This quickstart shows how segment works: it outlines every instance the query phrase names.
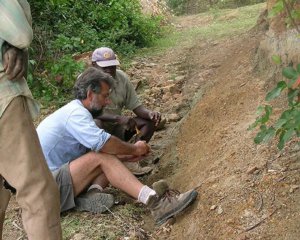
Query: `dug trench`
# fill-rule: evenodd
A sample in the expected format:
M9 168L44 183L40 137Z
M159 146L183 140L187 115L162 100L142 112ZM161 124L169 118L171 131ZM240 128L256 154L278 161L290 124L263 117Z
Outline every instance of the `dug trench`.
M160 178L167 178L171 186L183 192L192 188L196 188L199 194L196 202L185 212L176 218L176 223L155 231L154 238L165 239L298 239L300 234L299 197L299 149L291 145L286 147L284 151L278 152L275 141L265 145L255 145L253 141L256 132L247 130L256 117L256 108L262 103L267 91L267 83L264 72L256 70L256 56L259 43L263 34L257 30L253 29L242 35L216 41L203 41L199 39L193 46L177 51L175 56L168 56L168 59L179 59L180 65L173 61L173 65L180 73L184 72L183 84L180 85L180 103L173 108L181 120L177 122L169 122L167 129L156 134L153 141L155 146L159 146L163 154L159 163L157 173L150 176L147 181L152 182ZM173 106L175 93L163 104L167 106ZM157 64L163 66L165 60Z

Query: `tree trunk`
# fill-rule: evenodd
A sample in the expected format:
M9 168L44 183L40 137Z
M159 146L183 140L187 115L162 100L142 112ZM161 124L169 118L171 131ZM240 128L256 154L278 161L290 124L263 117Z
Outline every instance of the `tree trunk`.
M281 72L283 67L288 65L295 66L300 63L300 41L298 29L300 25L299 21L295 21L296 26L291 25L289 28L286 23L286 19L289 13L285 11L276 16L272 18L268 18L267 15L273 7L277 0L267 0L267 11L265 11L266 16L261 16L258 22L259 25L266 24L267 22L268 28L265 33L265 36L261 42L257 52L256 59L256 65L257 69L267 73L266 78L268 80L272 79L276 81L282 79L282 75ZM282 61L281 67L277 65L272 61L272 57L275 55L280 56ZM299 10L300 5L298 2L294 7L297 7ZM264 18L266 22L262 21Z

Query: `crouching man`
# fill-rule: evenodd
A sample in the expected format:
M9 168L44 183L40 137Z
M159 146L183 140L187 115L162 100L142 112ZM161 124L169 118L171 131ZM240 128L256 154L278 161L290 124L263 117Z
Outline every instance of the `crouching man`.
M123 191L149 207L157 223L160 224L180 212L196 199L197 193L194 189L182 194L170 195L168 187L158 193L153 189L141 183L124 165L121 161L138 161L151 150L145 141L139 141L134 144L127 143L97 127L93 119L94 116L98 116L106 105L109 104L109 95L113 80L110 76L98 69L91 67L81 74L75 84L74 90L76 99L56 111L41 122L37 129L38 134L47 163L60 189L61 212L75 207L80 210L102 213L114 204L114 199L112 195L103 193L103 189L109 184ZM165 185L165 182L160 182L159 184ZM168 198L164 198L167 193Z

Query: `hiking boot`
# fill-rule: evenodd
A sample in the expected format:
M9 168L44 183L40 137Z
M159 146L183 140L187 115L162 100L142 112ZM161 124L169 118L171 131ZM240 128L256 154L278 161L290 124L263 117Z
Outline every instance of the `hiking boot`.
M114 199L113 195L105 193L102 192L97 189L94 189L82 194L75 198L76 210L82 211L86 211L94 213L102 213L106 211L111 208L114 204Z
M153 168L149 166L141 167L139 163L137 162L124 162L124 164L133 174L137 176L141 176L149 173L153 170Z
M160 225L167 221L169 218L173 217L181 212L193 202L196 198L198 194L196 190L191 190L181 194L178 191L169 189L167 183L163 180L160 181L153 184L153 188L157 194L149 197L147 205L150 209L155 221L157 225Z

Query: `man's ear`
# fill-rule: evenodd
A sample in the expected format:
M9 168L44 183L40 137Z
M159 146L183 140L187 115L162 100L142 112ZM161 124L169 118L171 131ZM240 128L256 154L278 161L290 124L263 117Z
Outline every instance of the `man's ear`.
M93 92L90 88L87 92L87 100L92 101L93 97Z

